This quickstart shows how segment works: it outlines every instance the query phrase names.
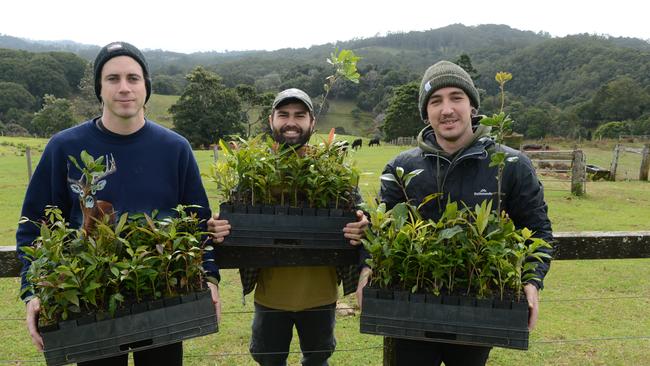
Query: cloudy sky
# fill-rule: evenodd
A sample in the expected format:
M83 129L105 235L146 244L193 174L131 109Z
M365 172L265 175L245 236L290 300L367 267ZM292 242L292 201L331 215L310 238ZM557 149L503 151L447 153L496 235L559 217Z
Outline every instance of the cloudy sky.
M401 0L392 1L332 0L273 1L231 0L185 0L181 1L121 0L96 1L90 0L13 0L3 2L0 13L0 34L38 40L68 40L101 46L116 40L125 40L145 49L161 49L181 52L297 48L355 38L362 38L394 32L418 31L439 28L450 24L461 23L469 26L481 24L505 24L520 30L543 31L559 37L569 34L585 33L632 37L650 40L649 3L639 0L593 1L589 2L566 0L449 1L431 1Z

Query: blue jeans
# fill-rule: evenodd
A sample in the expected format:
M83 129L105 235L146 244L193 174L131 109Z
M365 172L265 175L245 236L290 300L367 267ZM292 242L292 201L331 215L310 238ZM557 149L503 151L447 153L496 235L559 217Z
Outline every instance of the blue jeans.
M263 366L285 366L286 364L294 327L296 327L303 356L300 363L305 366L328 366L327 361L334 351L336 344L334 333L336 303L296 312L276 310L255 303L255 311L252 326L252 335L249 349L254 360Z
M440 366L443 361L446 366L485 366L492 347L488 347L421 341L392 338L390 340L393 346L393 364L399 366Z

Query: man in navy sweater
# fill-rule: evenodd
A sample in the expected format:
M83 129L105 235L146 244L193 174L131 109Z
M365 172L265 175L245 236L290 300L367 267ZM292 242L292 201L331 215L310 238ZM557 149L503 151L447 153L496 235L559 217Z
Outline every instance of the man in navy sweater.
M199 216L204 219L210 218L209 204L190 145L185 138L144 118L144 106L151 94L151 82L148 66L142 53L134 46L124 42L114 42L102 48L94 62L95 92L102 106L102 115L54 135L46 146L27 190L21 214L33 221L40 221L47 205L56 205L61 209L66 219L75 227L81 227L83 217L79 202L79 194L72 190L67 178L77 180L82 174L69 163L68 156L79 157L83 149L94 157L113 156L118 169L106 177L105 189L96 192L97 199L111 203L117 216L123 213L150 213L157 209L160 217L173 215L172 209L179 205L200 205ZM173 344L133 353L136 365L182 365L182 343ZM41 352L44 344L36 326L41 300L28 294L25 298L27 302L27 324L33 342ZM16 236L19 254L20 246L30 245L39 234L38 227L31 222L19 224ZM219 317L220 307L217 284L219 279L218 269L212 261L205 264L214 303ZM82 363L86 365L127 365L127 354L118 357ZM21 287L26 287L25 274L31 263L20 255L23 266Z

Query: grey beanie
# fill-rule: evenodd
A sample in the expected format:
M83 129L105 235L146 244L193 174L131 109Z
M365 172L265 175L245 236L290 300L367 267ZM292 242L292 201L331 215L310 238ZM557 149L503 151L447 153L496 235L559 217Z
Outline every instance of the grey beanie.
M479 98L479 93L474 84L469 74L459 66L448 61L439 61L427 69L421 81L419 96L419 104L421 116L424 121L428 121L427 114L427 104L431 94L437 90L446 87L456 87L462 89L470 99L470 103L474 108L478 109L480 104Z
M151 94L151 80L149 72L149 68L144 56L140 50L134 46L126 42L112 42L101 49L94 62L94 72L95 94L101 103L101 74L104 64L112 58L119 56L127 56L132 58L139 63L142 68L145 82L146 92L145 104L147 102Z

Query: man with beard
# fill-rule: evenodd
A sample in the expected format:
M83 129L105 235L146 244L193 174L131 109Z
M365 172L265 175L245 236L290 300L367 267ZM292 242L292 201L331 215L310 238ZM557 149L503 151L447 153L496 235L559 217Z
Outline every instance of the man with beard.
M296 327L303 356L301 361L302 365L328 365L327 361L333 352L336 344L334 333L336 302L338 295L338 283L343 283L344 295L357 290L358 296L366 281L370 269L363 265L338 267L325 266L252 268L240 269L244 296L255 289L255 308L250 345L251 356L261 365L286 365L294 325ZM299 152L304 149L312 134L316 123L312 102L308 95L301 90L293 88L280 92L274 100L269 121L274 140L286 147L294 148ZM350 223L343 229L344 235L352 245L359 245L368 222L362 211L357 211L357 222ZM215 243L221 243L229 232L230 226L226 220L219 220L217 214L208 223L208 229L212 234Z

